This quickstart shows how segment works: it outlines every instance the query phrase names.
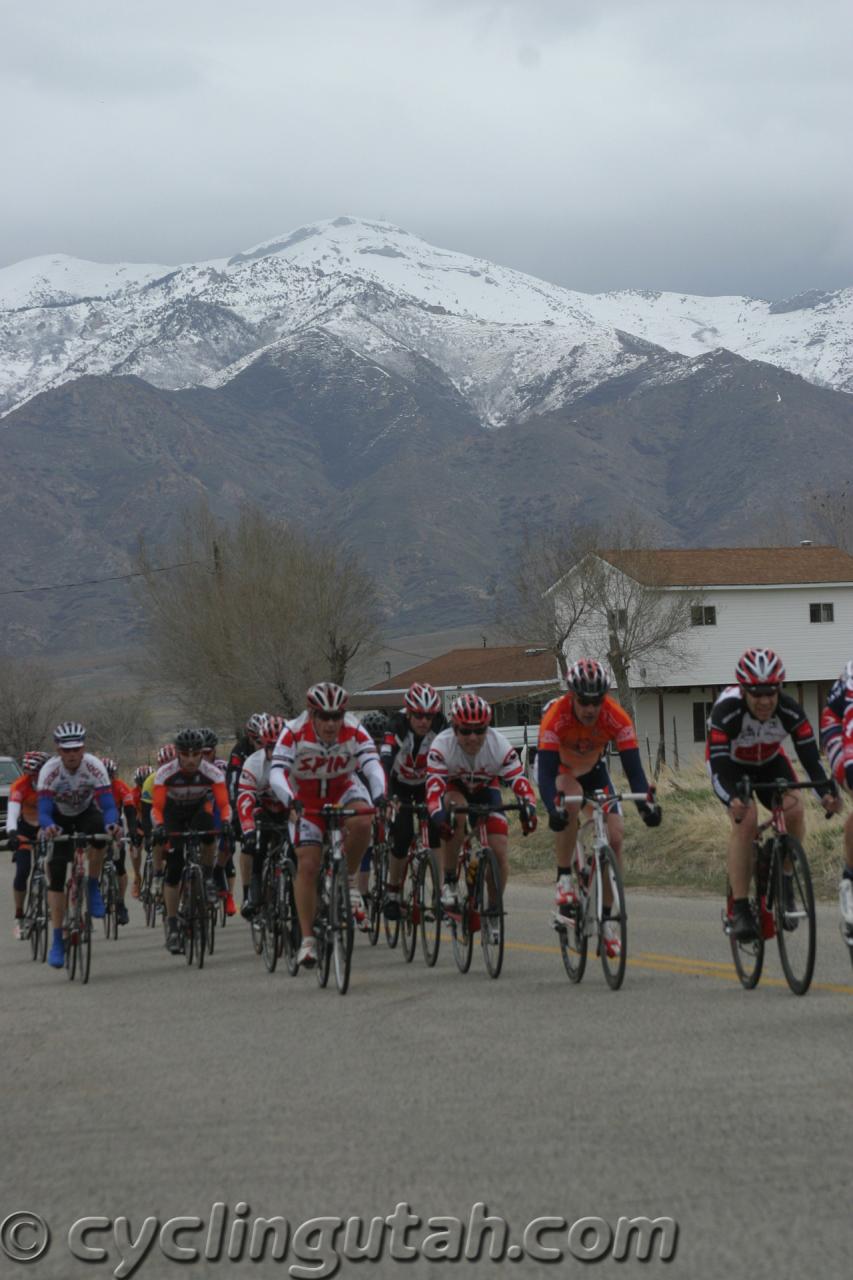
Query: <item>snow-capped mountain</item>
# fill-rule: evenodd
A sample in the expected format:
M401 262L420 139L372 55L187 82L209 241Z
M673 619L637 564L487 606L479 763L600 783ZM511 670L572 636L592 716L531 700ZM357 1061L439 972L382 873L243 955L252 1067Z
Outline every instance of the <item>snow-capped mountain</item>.
M588 296L482 260L436 247L389 223L343 217L306 226L228 258L177 267L89 263L55 254L0 269L0 412L7 413L38 393L84 375L137 375L158 388L222 387L257 360L288 350L297 334L324 332L381 371L403 373L415 362L428 361L450 381L483 425L499 426L551 411L629 373L667 381L690 376L697 357L721 348L795 372L820 385L853 392L853 289L803 297L784 304L734 297L713 298L629 291Z

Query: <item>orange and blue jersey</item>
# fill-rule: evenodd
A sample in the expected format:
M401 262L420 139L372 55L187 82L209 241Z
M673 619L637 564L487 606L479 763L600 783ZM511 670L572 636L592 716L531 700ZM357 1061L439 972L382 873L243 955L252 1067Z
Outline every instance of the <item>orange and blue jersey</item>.
M630 715L612 698L605 697L593 725L584 725L575 714L573 695L568 693L554 700L546 709L539 727L537 766L540 793L548 811L553 813L557 792L556 782L559 773L569 773L579 779L594 771L610 743L615 746L632 790L636 792L648 792L648 784L641 762L635 727Z

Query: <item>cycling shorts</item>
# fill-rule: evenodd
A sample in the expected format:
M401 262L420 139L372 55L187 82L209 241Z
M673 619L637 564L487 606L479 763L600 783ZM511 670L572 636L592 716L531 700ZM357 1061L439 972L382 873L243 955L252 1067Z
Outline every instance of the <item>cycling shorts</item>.
M306 812L290 821L290 833L293 844L297 848L305 844L322 844L326 828L326 824L323 818L316 814L316 810L323 802L312 797ZM338 807L347 807L355 801L363 801L372 806L373 802L370 793L365 785L360 779L353 775L347 787L334 802ZM296 800L301 799L297 791Z

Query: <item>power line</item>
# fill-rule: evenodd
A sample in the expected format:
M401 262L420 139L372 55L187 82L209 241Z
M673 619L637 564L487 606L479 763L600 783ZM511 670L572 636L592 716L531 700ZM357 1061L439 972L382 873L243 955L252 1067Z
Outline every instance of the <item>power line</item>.
M36 592L62 590L89 585L97 585L102 583L129 580L140 576L144 577L150 574L160 573L184 567L197 566L204 566L204 562L196 561L186 561L142 571L136 571L119 575L114 575L96 579L84 580L70 583L39 585L4 590L0 591L0 597L15 594L24 594Z

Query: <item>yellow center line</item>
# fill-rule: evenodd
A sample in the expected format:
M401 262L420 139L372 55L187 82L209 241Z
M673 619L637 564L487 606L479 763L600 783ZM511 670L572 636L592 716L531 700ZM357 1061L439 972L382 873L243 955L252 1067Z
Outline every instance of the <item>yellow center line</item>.
M675 955L641 952L635 957L628 957L628 966L633 968L691 976L716 978L735 983L740 982L732 964L718 961L708 961ZM537 954L560 955L560 950L558 946L507 941L505 949ZM827 982L813 982L810 989L832 992L838 994L853 995L853 985ZM789 984L783 979L763 976L759 985L786 988Z

